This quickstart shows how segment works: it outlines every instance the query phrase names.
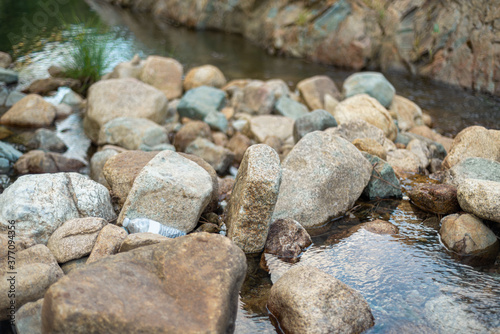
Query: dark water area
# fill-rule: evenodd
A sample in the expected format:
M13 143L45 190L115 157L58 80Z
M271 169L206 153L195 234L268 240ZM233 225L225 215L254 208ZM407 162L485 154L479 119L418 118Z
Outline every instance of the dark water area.
M320 229L312 230L313 245L305 251L296 265L310 264L324 270L360 292L372 308L376 325L366 333L489 333L500 332L500 278L498 265L480 266L467 265L446 250L439 237L439 217L426 214L413 207L407 200L395 201L361 202L349 214ZM0 0L0 50L15 54L24 66L17 69L21 72L21 87L35 78L48 77L46 70L50 65L63 63L68 54L68 46L57 37L67 33L82 21L99 20L110 27L111 70L118 63L129 60L137 53L143 58L149 55L161 55L176 58L184 65L185 72L196 65L211 64L220 68L228 80L242 78L266 79L281 78L293 89L300 80L316 75L329 75L341 88L343 80L353 72L317 64L312 64L301 60L268 55L264 50L236 35L207 31L194 31L159 21L147 15L141 15L93 1L69 0L50 0L43 3L53 3L51 15L35 1ZM433 117L436 131L452 137L464 128L476 124L500 130L500 99L482 94L476 94L429 80L401 74L385 73L399 94L415 102ZM291 265L276 258L266 258L271 274L260 267L260 258L249 257L249 269L240 297L236 333L276 333L277 329L271 322L266 307L267 296L274 280ZM83 134L78 116L56 123L56 131L70 146L69 156L83 157L91 144ZM359 228L359 224L379 218L387 220L400 228L397 235L377 235ZM411 181L405 181L403 188L411 187ZM498 235L500 227L491 225ZM17 36L27 37L19 42ZM44 28L36 28L37 21ZM46 25L43 19L43 12L47 18Z

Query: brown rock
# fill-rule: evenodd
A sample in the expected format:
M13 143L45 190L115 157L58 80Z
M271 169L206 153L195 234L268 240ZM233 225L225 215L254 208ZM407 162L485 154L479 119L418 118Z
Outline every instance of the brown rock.
M0 124L23 127L47 127L53 124L56 114L56 108L51 103L47 102L39 95L32 94L25 97L13 105L0 119Z
M84 256L86 257L78 258L80 259L71 260L63 264L61 264L61 268L66 276L69 272L70 272L76 269L78 269L85 266L88 259L88 256Z
M415 127L424 125L422 118L422 111L420 107L416 104L408 99L398 95L395 95L394 97L389 111L398 122L398 126L401 131L407 131Z
M145 232L147 233L135 233L127 235L125 239L122 243L120 247L119 252L120 253L126 252L137 248L151 245L156 244L162 242L168 242L174 239L172 239L155 233Z
M387 161L391 166L398 177L402 178L406 178L408 176L416 174L423 172L424 168L421 164L420 159L415 154L408 150L404 149L398 149L394 151L388 152L387 157Z
M225 177L227 178L220 179L219 182L219 190L218 194L219 201L229 201L235 182L235 179Z
M18 252L29 248L35 245L36 244L34 240L16 235L15 242L16 251ZM5 232L0 234L0 259L6 258L8 256L8 252L9 248L8 249L9 242L8 233L6 230Z
M89 264L107 256L112 255L118 253L119 250L123 242L128 235L126 231L122 228L112 224L108 224L100 231L98 235L89 257L86 263Z
M146 60L140 76L140 80L162 91L168 99L174 99L182 96L182 83L183 67L177 60L158 56L149 56Z
M205 224L201 224L201 226L197 228L194 232L199 233L197 232L215 233L219 233L220 231L218 225L211 223L203 223Z
M422 210L438 214L451 214L460 211L460 207L457 198L457 188L454 186L446 184L416 184L409 192L409 196L413 203Z
M181 128L176 134L174 138L173 144L175 147L177 152L184 152L188 145L197 138L199 137L207 139L213 141L212 134L209 125L201 121L190 121Z
M64 275L56 260L48 248L43 245L39 244L25 250L17 252L15 258L16 280L15 284L16 296L15 295L16 309L29 302L35 301L43 297L47 289ZM0 292L2 296L0 299L0 321L8 319L9 307L11 299L7 297L11 282L8 280L12 274L7 273L12 271L7 267L7 261L2 261L0 269Z
M297 258L303 250L313 243L306 230L296 221L292 219L278 219L271 224L265 246L264 253L274 254L281 258Z
M226 146L229 150L233 152L235 156L235 162L240 163L243 158L245 152L252 144L251 140L246 136L238 132L229 140L229 141L227 145Z
M42 331L49 333L175 333L230 333L234 331L235 322L238 305L238 293L246 274L246 260L244 254L228 239L220 235L204 233L197 233L183 237L105 258L68 275L52 286L46 293L42 313Z
M226 172L233 162L235 155L229 150L221 146L218 146L206 139L202 138L197 138L188 145L185 150L186 153L195 155L200 157L207 162L214 168L217 173L222 174L226 173Z
M279 138L275 136L269 136L267 137L266 137L263 143L269 146L275 150L276 152L280 153L284 144L282 140Z
M242 133L249 137L249 138L254 139L259 143L263 143L268 136L274 136L284 141L293 136L293 128L294 120L288 117L279 116L271 115L262 115L251 118L243 130Z
M225 147L228 143L229 140L227 135L221 132L214 132L212 135L214 144L218 146L222 146Z
M388 159L387 158L387 153L383 146L375 140L371 138L358 138L353 141L352 144L357 147L360 151L363 151L376 156L384 160Z
M103 227L107 225L107 221L101 218L89 217L87 218L79 218L68 220L55 230L48 240L47 246L54 255L59 263L64 263L71 260L77 259L90 254L98 236Z
M370 232L378 234L397 234L399 231L398 227L388 222L383 220L378 219L373 221L362 224L362 228Z
M14 168L18 174L37 174L48 173L71 172L77 172L86 165L85 163L79 160L71 158L68 158L61 154L52 152L46 152L39 150L33 150L21 156L14 165Z
M124 203L133 184L135 179L142 169L158 152L130 151L125 151L127 152L120 153L109 158L106 162L103 169L103 174L111 189L113 197L117 198L119 206L123 206Z
M25 304L20 308L18 310L15 315L15 326L18 333L41 334L41 313L43 302L43 297L35 302L32 302Z
M217 88L221 88L226 85L227 81L223 73L216 67L212 65L203 65L205 66L196 67L190 70L187 74L184 80L184 90L187 91L194 88L201 86L211 86Z
M8 53L0 51L0 68L5 68L10 67L8 66L12 63L12 59L11 57Z
M301 96L306 103L310 110L325 109L325 96L328 95L336 99L341 99L341 95L338 89L333 81L329 77L325 76L315 76L301 81L297 84L297 88L300 92Z
M22 92L27 94L31 94L48 95L49 92L57 91L59 87L68 87L73 90L77 90L80 88L81 84L79 80L72 79L68 78L59 78L51 77L49 78L36 80L30 84L31 85Z

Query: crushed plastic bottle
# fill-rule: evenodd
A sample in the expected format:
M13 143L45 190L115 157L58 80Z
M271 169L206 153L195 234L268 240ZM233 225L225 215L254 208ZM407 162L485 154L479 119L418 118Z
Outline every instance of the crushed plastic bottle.
M186 235L186 233L177 229L163 225L163 224L147 218L136 218L132 219L126 218L123 221L123 226L131 233L137 233L148 232L162 235L170 238L174 238Z

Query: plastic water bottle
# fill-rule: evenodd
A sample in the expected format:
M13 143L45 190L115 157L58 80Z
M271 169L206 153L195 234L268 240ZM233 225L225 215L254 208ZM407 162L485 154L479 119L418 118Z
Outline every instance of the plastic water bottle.
M166 237L173 238L186 235L186 233L177 229L170 227L166 226L155 221L147 218L136 218L132 219L126 218L123 221L123 226L131 233L137 233L148 232L162 235Z

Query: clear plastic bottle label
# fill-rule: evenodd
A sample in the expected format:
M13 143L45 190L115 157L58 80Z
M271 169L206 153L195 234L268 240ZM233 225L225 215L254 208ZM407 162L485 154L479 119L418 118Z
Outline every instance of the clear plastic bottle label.
M155 233L156 234L160 234L160 224L154 221L150 221L149 223L149 227L147 232Z

